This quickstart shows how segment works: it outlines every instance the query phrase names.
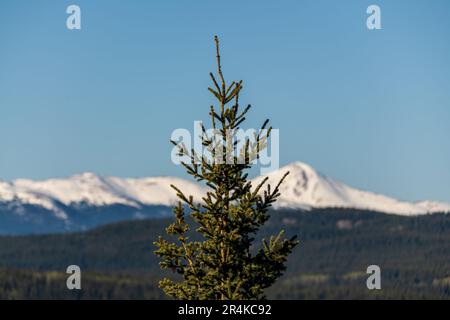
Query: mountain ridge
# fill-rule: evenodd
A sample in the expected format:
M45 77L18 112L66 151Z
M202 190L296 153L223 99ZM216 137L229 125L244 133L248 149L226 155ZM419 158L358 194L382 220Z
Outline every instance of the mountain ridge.
M207 189L203 185L176 177L155 177L133 178L103 177L89 172L65 178L36 181L25 179L18 179L11 182L0 181L0 221L8 221L13 228L16 222L22 224L39 222L43 227L50 219L59 226L61 225L68 230L75 230L120 220L166 216L170 213L170 207L177 203L176 193L169 185L174 184L187 195L191 195L199 202ZM274 205L275 209L293 209L310 210L316 208L343 208L368 210L391 214L406 215L416 215L440 212L450 212L450 204L433 201L409 202L400 200L380 194L353 188L340 181L320 173L311 166L301 162L294 162L270 173L252 180L253 187L260 183L264 177L268 177L268 183L275 185L288 170L290 173L280 188L281 195ZM83 219L91 221L83 223ZM73 224L74 219L79 224Z
M185 179L167 176L135 178L121 178L110 176L100 176L90 172L86 172L65 178L58 178L36 181L28 179L17 179L10 182L0 181L0 202L19 201L26 204L39 205L50 210L55 210L55 202L69 206L80 203L96 206L113 205L119 204L137 207L144 205L158 205L173 206L178 200L174 191L169 185L174 184L186 193L200 200L207 189L203 186ZM256 185L266 177L272 185L276 184L285 172L290 172L284 183L280 187L281 195L275 205L276 208L299 208L308 209L312 208L335 207L366 209L388 213L409 214L421 214L436 212L450 212L450 204L427 200L415 202L402 201L382 194L353 188L338 180L334 179L319 172L310 165L296 161L266 175L259 176L252 180L252 186Z
M348 208L361 209L393 214L408 215L414 215L438 212L450 212L450 204L429 200L414 202L403 201L381 194L354 188L349 186L342 182L325 175L319 172L309 165L301 162L294 162L275 171L265 176L269 177L268 183L274 184L279 181L286 171L290 172L284 183L280 187L281 196L274 205L275 208L298 208L302 209L335 207L340 208ZM260 182L264 177L263 176L253 179L254 183Z

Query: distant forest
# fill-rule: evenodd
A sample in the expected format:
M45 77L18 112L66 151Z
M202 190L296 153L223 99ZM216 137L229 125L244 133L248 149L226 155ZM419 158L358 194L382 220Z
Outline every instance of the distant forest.
M280 227L285 229L287 236L297 234L301 243L289 258L286 274L267 293L269 299L450 299L450 214L440 214L412 217L406 217L359 210L335 209L318 209L310 212L294 211L274 211L271 218L257 236L256 244L268 234L275 233ZM30 236L0 236L0 299L165 299L157 284L159 278L172 275L160 271L157 258L153 254L153 242L157 236L164 233L164 227L169 223L168 218L117 223L83 233ZM82 290L69 291L66 286L66 267L73 264L80 265L82 272ZM373 264L381 266L382 290L368 290L366 286L366 268Z

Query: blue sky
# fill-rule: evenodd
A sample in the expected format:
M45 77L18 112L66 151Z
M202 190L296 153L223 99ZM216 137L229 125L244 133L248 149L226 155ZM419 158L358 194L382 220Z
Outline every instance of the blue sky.
M192 128L194 120L207 120L207 112L212 100L206 89L210 84L208 74L215 69L213 35L218 34L222 39L225 76L229 79L243 79L245 83L242 101L254 105L246 127L256 127L268 116L281 135L280 163L284 165L297 160L309 163L320 171L354 186L409 200L429 199L450 201L450 4L447 0L343 1L233 1L184 1L44 0L38 1L2 0L0 8L0 179L60 177L90 171L105 175L128 176L174 175L186 177L183 170L171 163L169 137L175 128ZM66 8L71 4L80 5L82 12L82 31L66 30ZM371 4L380 5L382 14L382 30L370 31L366 28L366 8Z

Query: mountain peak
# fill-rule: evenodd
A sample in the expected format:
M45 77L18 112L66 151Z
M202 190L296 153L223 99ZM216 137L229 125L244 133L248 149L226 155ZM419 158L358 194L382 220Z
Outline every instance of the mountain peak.
M289 176L294 177L297 179L305 180L306 181L314 179L317 179L320 175L311 165L301 162L295 162L279 169L278 172L283 175L284 175L286 171L290 172Z
M92 172L82 172L84 173L77 174L69 177L67 180L76 181L80 183L96 183L96 184L100 183L104 183L105 179L104 177L96 174ZM64 179L50 179L54 181L57 180L66 180Z
M287 168L291 168L299 170L310 171L316 171L312 166L306 163L299 161L295 161L297 162L293 162L281 168L282 169Z
M180 178L168 177L136 178L132 179L113 177L103 177L90 172L86 172L63 179L52 179L41 181L37 181L21 179L8 183L0 183L0 203L16 200L25 204L39 205L52 210L62 204L69 206L79 203L85 203L92 206L104 206L118 204L139 208L144 205L154 205L171 206L178 201L176 194L169 185L174 184L187 194L192 196L199 201L205 192L205 188L200 185ZM277 208L300 208L304 209L334 207L364 209L403 215L420 214L435 212L450 212L450 204L428 201L413 203L398 200L382 195L356 189L316 171L311 165L301 162L294 162L263 176L255 178L252 182L254 186L260 183L264 177L268 176L268 182L274 187L288 170L290 173L280 188L281 195L273 206Z
M289 171L290 173L280 187L280 196L274 206L277 208L319 208L334 207L363 209L395 214L408 215L422 214L436 212L450 212L450 204L446 204L432 201L426 201L418 203L413 203L402 201L386 196L353 188L339 181L322 174L317 171L310 165L302 162L294 162L283 167L266 175L269 178L267 182L273 186L277 184L285 173ZM254 186L262 181L263 177L259 177L254 180Z
M87 171L89 172L85 172L78 174L74 175L70 178L85 179L94 179L99 177L100 176L92 172Z

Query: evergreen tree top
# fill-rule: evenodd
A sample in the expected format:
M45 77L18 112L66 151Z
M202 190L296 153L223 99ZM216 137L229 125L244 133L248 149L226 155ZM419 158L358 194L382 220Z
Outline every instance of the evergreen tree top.
M264 290L273 284L284 271L287 257L298 243L295 238L285 239L283 231L262 243L259 247L255 245L253 236L269 218L269 207L280 196L279 187L288 174L288 171L274 188L266 184L267 178L256 186L252 186L247 171L267 144L272 128L268 126L269 120L264 121L260 131L253 139L247 138L243 141L237 141L235 135L251 107L249 105L241 111L239 98L243 85L243 81L233 81L227 85L222 70L219 40L215 35L218 81L214 73L209 73L214 86L207 88L217 100L218 108L211 105L209 115L211 119L212 135L202 126L202 143L206 150L206 154L198 154L194 149L188 150L183 144L172 141L177 147L181 156L185 156L189 161L182 162L188 173L199 181L204 181L209 189L204 197L195 201L192 196L186 195L175 186L172 186L180 200L174 209L175 221L166 228L170 240L160 236L155 244L158 248L154 253L163 259L160 263L161 268L173 270L179 277L175 279L164 278L159 284L166 294L178 299L264 299ZM185 210L190 210L189 215L193 221L190 225L185 218ZM195 229L191 231L191 225L195 225Z

